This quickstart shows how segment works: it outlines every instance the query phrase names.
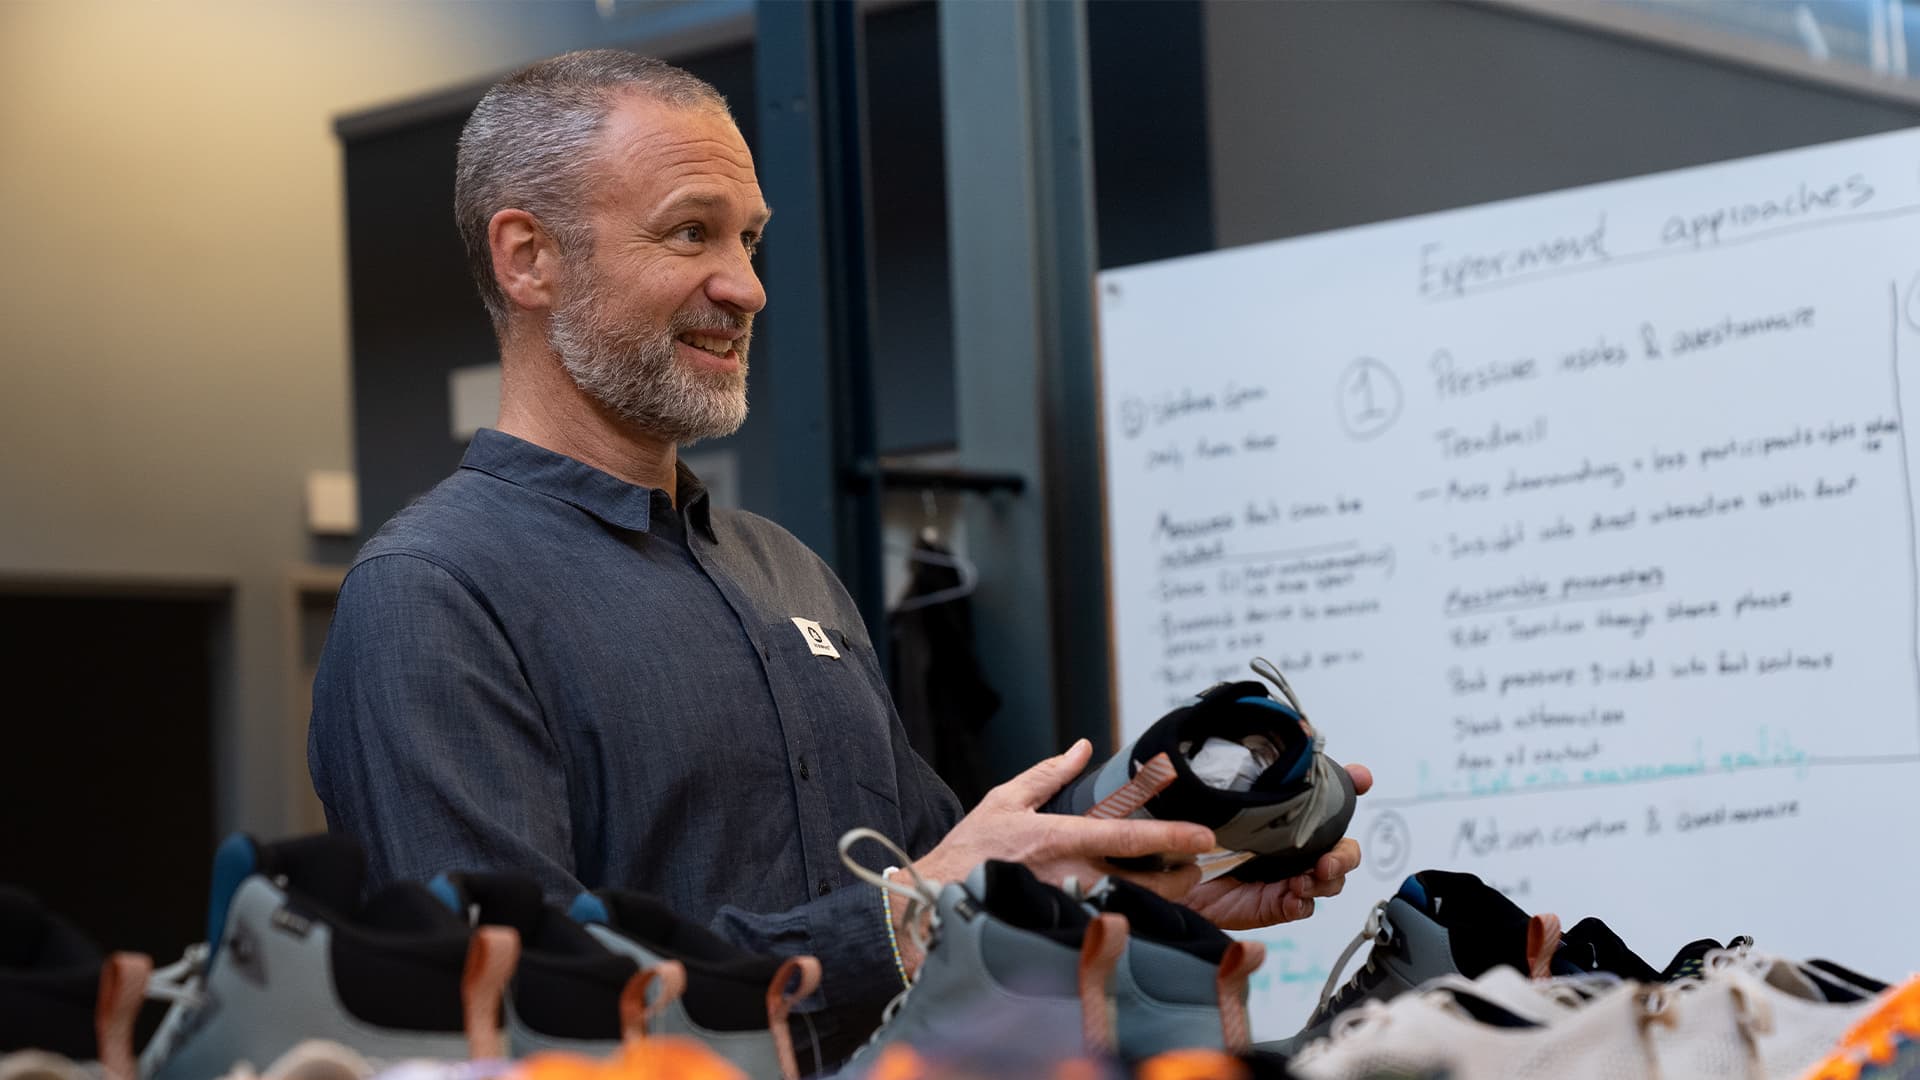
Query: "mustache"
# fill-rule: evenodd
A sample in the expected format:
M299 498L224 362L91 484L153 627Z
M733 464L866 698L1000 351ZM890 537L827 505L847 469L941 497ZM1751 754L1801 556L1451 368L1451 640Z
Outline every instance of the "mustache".
M751 332L753 318L751 314L715 308L698 311L678 312L670 321L668 329L670 335L703 332L718 332L735 335Z

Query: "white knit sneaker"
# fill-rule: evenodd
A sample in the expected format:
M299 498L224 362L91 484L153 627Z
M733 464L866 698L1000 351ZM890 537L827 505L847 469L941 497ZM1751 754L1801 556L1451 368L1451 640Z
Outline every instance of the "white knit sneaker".
M1335 1020L1330 1036L1301 1049L1288 1066L1302 1080L1351 1080L1378 1075L1444 1069L1450 1080L1652 1080L1661 1075L1644 1031L1648 1018L1647 991L1626 982L1607 988L1549 1024L1534 1023L1503 1006L1495 997L1513 997L1504 976L1496 976L1496 985L1484 992L1471 984L1404 995L1387 1004L1371 1000Z

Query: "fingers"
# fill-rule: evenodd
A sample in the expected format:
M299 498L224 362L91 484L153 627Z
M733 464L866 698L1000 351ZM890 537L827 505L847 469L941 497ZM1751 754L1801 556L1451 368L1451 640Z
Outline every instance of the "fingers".
M1362 765L1350 764L1346 766L1353 783L1356 795L1364 795L1373 786L1374 778L1369 767Z
M1357 869L1362 861L1359 846L1352 838L1345 838L1319 860L1312 871L1287 880L1288 893L1301 898L1326 898L1339 895L1343 891L1347 875Z
M1296 921L1311 916L1314 910L1315 904L1314 899L1289 894L1282 899L1279 921L1284 922Z
M1059 855L1076 855L1096 859L1103 857L1134 857L1154 855L1195 856L1213 849L1216 845L1213 831L1204 826L1186 822L1143 819L1106 820L1058 816L1051 823L1053 835L1048 838Z
M1361 866L1361 852L1357 841L1349 837L1343 839L1330 851L1321 857L1315 866L1314 875L1320 882L1337 882Z
M1078 740L1063 753L1043 760L989 792L982 801L1024 809L1034 809L1043 804L1082 772L1090 759L1092 751L1091 743L1084 738Z
M1114 871L1111 876L1125 880L1146 889L1167 900L1177 902L1183 901L1200 882L1201 872L1196 865L1188 864L1161 872L1146 873Z

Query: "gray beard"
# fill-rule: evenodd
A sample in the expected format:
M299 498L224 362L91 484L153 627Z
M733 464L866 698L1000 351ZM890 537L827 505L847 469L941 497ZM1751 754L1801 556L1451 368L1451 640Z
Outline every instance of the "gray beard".
M698 371L677 361L675 336L701 330L750 331L751 317L716 310L676 313L664 329L638 324L611 324L601 316L598 282L581 280L573 297L553 311L546 339L577 386L623 421L646 433L681 446L737 432L747 416L746 382L748 337L743 335L734 345L740 359L737 372Z

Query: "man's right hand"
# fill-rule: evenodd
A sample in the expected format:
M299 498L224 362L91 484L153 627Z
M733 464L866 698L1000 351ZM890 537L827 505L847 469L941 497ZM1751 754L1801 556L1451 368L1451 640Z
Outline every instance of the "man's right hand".
M991 791L930 852L912 865L921 877L945 883L961 881L988 858L1023 863L1040 879L1059 886L1071 876L1088 885L1108 875L1125 878L1171 900L1181 900L1200 882L1200 872L1191 859L1215 847L1213 830L1194 823L1140 819L1105 820L1038 812L1043 805L1085 769L1092 754L1091 744L1082 738L1063 754L1044 760ZM1160 854L1178 866L1163 872L1121 872L1106 862L1107 857L1135 857ZM901 934L899 942L909 969L917 967L919 957L909 947L910 935ZM904 903L895 902L895 919L904 917Z

